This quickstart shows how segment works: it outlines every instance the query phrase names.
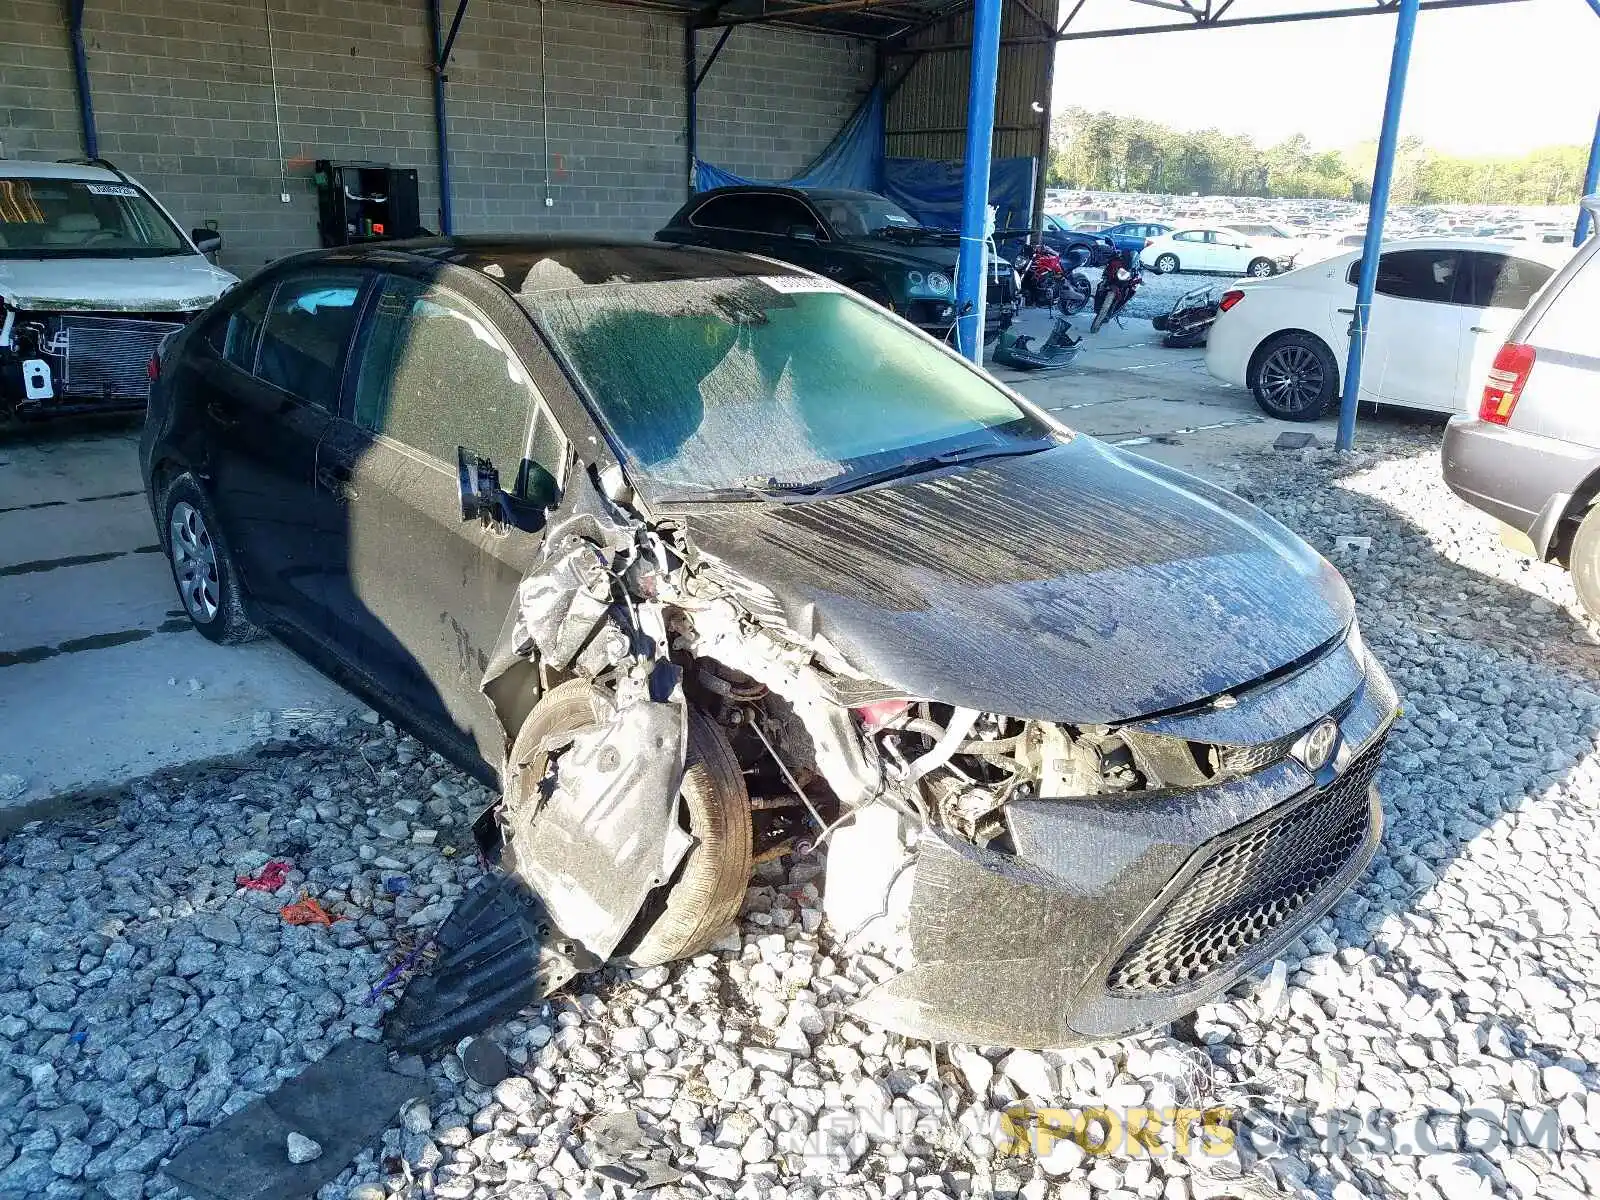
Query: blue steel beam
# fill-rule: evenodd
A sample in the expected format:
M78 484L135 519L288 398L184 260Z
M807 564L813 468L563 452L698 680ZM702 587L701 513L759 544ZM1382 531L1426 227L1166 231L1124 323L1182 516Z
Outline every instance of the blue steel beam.
M1600 192L1600 119L1598 119L1581 193L1581 198ZM1589 235L1590 229L1590 214L1580 203L1578 219L1575 228L1573 246L1581 246ZM1600 12L1600 0L1590 0L1596 7Z
M961 234L956 272L957 344L961 354L981 365L986 287L985 254L988 200L1001 22L1001 0L976 0L973 12L973 31L968 102Z
M85 157L96 160L99 156L98 140L83 31L84 0L67 0L67 16L76 88L78 97Z
M446 95L447 69L450 56L468 5L468 0L460 0L447 34L443 28L439 0L426 0L430 37L433 53L433 92L440 204L439 209L441 233L448 235L453 233L453 213Z
M1379 263L1383 231L1398 140L1400 116L1420 0L1401 0L1369 208L1369 216L1363 247L1338 426L1337 448L1343 452L1352 449L1359 394L1361 369Z

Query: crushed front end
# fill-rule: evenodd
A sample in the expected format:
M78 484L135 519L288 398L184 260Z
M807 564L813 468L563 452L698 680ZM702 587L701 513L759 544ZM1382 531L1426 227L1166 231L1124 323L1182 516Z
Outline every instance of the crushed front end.
M870 938L898 951L902 972L857 1002L856 1015L915 1037L1048 1048L1110 1039L1183 1016L1274 955L1328 909L1366 868L1380 840L1382 815L1373 779L1398 702L1386 676L1353 635L1297 670L1193 711L1112 729L1073 730L982 716L932 782L928 824L898 823L899 861L879 877L894 881ZM1068 767L1039 775L1011 756L1033 739Z
M191 311L156 312L78 311L14 308L0 298L0 407L23 417L138 410L147 403L150 389L149 365L162 341L196 315Z

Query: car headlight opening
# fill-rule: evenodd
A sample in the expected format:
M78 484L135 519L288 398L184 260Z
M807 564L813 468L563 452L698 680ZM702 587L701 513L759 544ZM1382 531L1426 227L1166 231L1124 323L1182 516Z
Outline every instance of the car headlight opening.
M951 290L951 279L942 272L934 271L929 273L926 278L926 288L935 295L947 295Z

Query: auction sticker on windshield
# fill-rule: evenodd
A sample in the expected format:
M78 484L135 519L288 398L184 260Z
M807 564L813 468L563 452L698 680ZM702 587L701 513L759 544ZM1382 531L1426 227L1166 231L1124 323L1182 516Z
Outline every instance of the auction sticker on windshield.
M92 195L135 197L139 194L136 188L127 185L90 183L85 186Z
M846 290L828 281L802 276L774 276L770 277L760 277L761 281L775 291L784 294L824 293L839 293Z

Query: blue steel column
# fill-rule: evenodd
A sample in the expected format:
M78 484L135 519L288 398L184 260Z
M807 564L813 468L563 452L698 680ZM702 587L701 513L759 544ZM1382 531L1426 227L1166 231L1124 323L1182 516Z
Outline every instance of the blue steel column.
M1001 18L1001 0L976 0L973 16L973 33L968 105L961 237L957 267L956 293L958 350L976 364L982 362L985 285L984 256Z
M433 83L438 171L440 232L445 235L453 234L453 220L447 123L445 60L446 51L442 33L439 0L426 0L433 57Z
M84 6L84 0L67 0L67 15L76 87L79 103L84 151L87 158L94 159L99 157L97 133L82 26Z
M1600 120L1598 120L1586 171L1581 196L1588 196L1600 191ZM1575 228L1573 246L1581 246L1590 233L1590 217L1588 211L1580 205L1579 215ZM1600 0L1594 0L1599 5Z
M1420 0L1400 0L1399 14L1373 182L1346 368L1338 427L1337 448L1345 452L1352 448L1359 394L1362 359L1369 324L1398 137L1399 124L1410 55Z

